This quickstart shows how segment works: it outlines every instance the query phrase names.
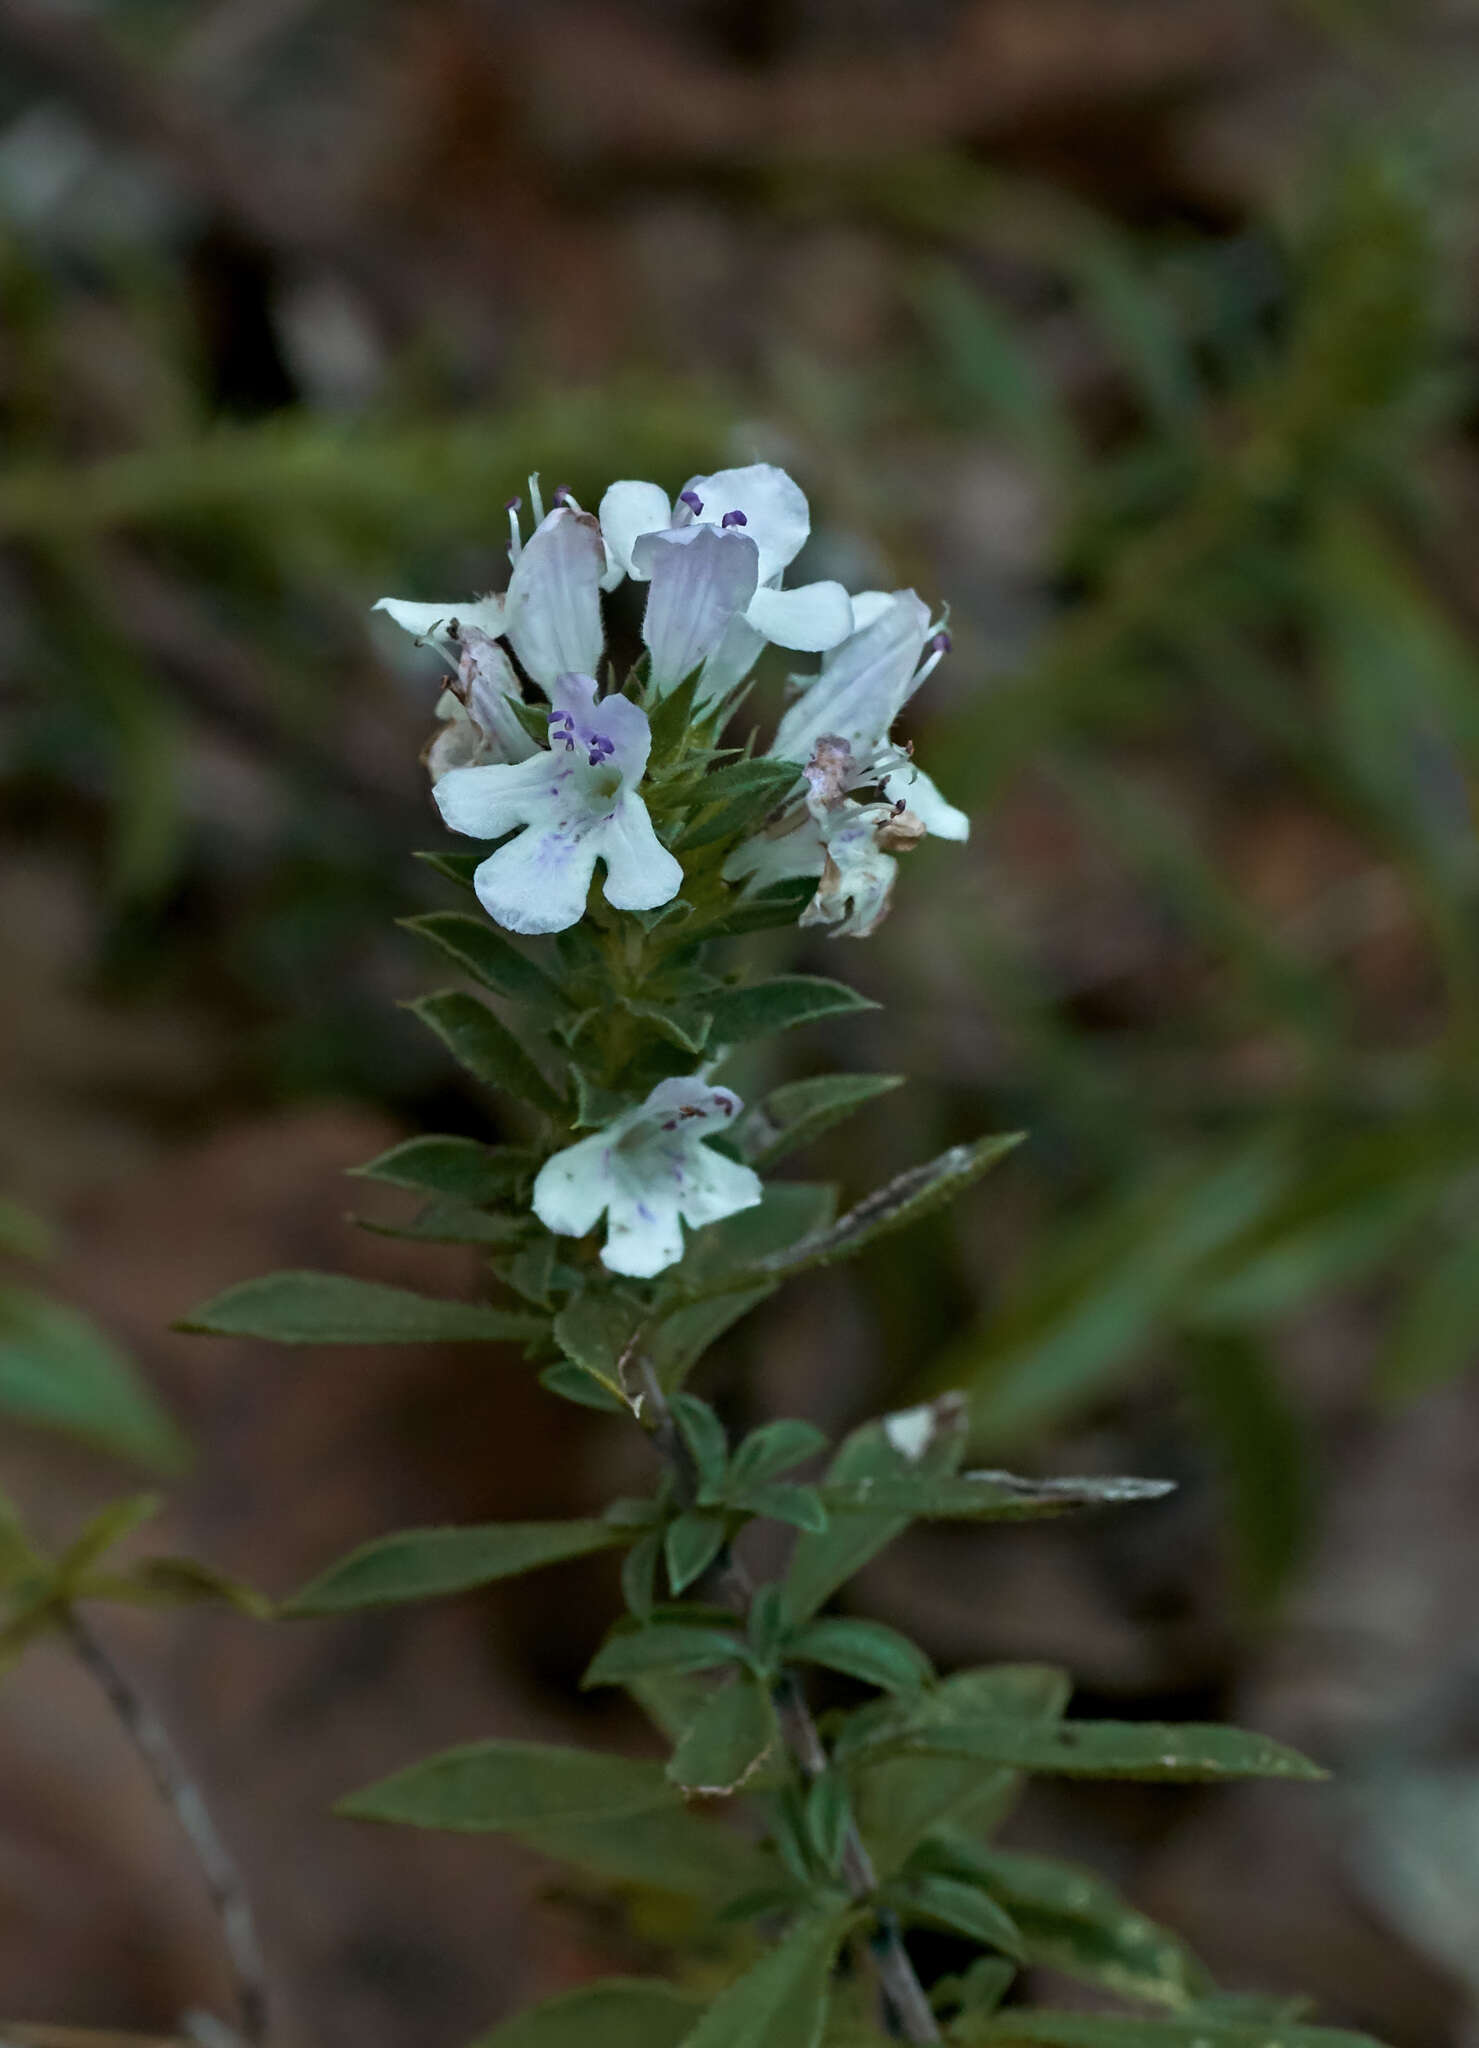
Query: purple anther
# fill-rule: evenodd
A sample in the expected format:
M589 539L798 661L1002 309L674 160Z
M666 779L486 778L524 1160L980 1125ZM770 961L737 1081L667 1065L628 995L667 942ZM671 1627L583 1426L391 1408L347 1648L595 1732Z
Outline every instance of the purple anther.
M561 507L565 505L570 495L568 486L562 484L556 488L552 495L552 506Z
M721 520L721 526L726 529L734 527L745 527L748 523L746 515L741 510L735 509L726 513Z
M927 651L931 653L948 653L952 647L952 640L949 633L943 630L936 633L927 643Z
M523 501L521 495L514 495L505 503L505 510L511 513L516 513L521 510Z
M677 1128L676 1118L671 1120L666 1120L661 1124L660 1128L665 1131L670 1132Z
M596 749L604 755L612 755L615 750L615 741L605 735L597 735L593 742Z
M686 488L679 496L679 501L688 506L696 517L703 512L703 502L695 491Z
M893 812L895 816L902 814L907 808L906 800L901 798L895 801L893 807Z

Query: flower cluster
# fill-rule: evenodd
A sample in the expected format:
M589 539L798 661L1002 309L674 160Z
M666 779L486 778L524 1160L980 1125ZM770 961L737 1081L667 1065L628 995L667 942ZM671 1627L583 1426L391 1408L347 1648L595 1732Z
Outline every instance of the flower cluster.
M473 880L482 907L502 927L527 936L563 932L583 920L599 863L604 899L615 911L654 912L677 901L685 870L656 827L649 806L653 714L685 685L693 723L713 738L736 707L765 645L821 656L814 673L791 677L793 696L762 759L795 766L794 782L759 828L726 851L722 880L737 895L808 877L818 885L800 920L835 935L868 936L888 911L900 856L927 834L963 841L969 824L893 739L894 722L949 648L949 638L913 591L849 593L832 580L786 588L784 578L811 531L807 499L785 471L761 463L692 478L673 500L653 482L614 482L593 515L561 489L548 510L531 478L532 530L525 538L520 498L508 503L511 572L506 592L456 604L381 599L381 609L455 668L439 706L444 722L426 752L435 803L451 830L495 845ZM682 1225L715 1220L760 1199L755 1175L701 1142L740 1105L696 1076L663 1082L640 1104L547 1162L536 1185L534 1210L553 1232L583 1236L607 1215L606 1266L619 1273L649 1277L682 1257ZM607 652L603 597L625 580L645 587L641 632L646 657L618 688ZM662 819L670 840L684 821Z

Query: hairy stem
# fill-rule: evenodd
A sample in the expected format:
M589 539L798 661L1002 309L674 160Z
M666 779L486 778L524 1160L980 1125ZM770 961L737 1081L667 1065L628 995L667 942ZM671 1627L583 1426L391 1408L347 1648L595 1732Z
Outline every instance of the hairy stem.
M920 2044L940 2042L940 2031L905 1946L896 1915L878 1910L870 1948L891 2016L905 2041ZM673 1475L676 1496L685 1508L695 1504L698 1475L657 1375L645 1356L635 1359L650 1436ZM774 1691L778 1718L786 1746L809 1782L828 1768L827 1753L797 1677L787 1670ZM853 1899L870 1899L878 1884L870 1856L855 1823L850 1822L842 1849L841 1870ZM720 1568L725 1595L741 1614L747 1611L756 1588L742 1565L730 1554Z
M77 1656L98 1684L141 1757L163 1802L169 1807L193 1851L217 1918L234 1977L240 2039L256 2048L265 2040L268 2008L265 1972L251 1908L237 1866L222 1840L202 1796L164 1726L76 1610L68 1610L63 1626Z

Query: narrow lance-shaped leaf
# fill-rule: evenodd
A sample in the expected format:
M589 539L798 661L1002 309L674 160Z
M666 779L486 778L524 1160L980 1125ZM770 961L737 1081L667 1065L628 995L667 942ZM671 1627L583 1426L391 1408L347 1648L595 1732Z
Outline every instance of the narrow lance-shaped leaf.
M176 1324L177 1329L207 1334L256 1338L288 1344L352 1344L510 1341L537 1336L547 1327L545 1319L484 1304L434 1299L404 1289L342 1275L307 1271L275 1273L230 1288Z
M364 1545L325 1570L282 1605L285 1615L323 1614L398 1603L460 1592L544 1566L632 1541L639 1532L596 1519L416 1529L389 1535Z
M494 1203L507 1197L522 1177L532 1173L536 1157L518 1148L489 1146L469 1138L451 1135L424 1135L403 1141L362 1166L350 1170L353 1175L470 1204Z
M401 920L404 928L422 937L492 993L547 1010L557 1008L562 1000L560 988L542 968L504 936L488 919L445 910Z
M790 975L731 989L721 989L703 997L700 1007L712 1017L711 1041L715 1046L746 1041L827 1017L874 1009L880 1006L841 983L821 977Z
M1015 1719L986 1719L925 1727L882 1738L876 1753L886 1756L916 1753L969 1758L1035 1773L1175 1782L1201 1782L1256 1777L1317 1781L1327 1774L1300 1754L1264 1736L1218 1725L1075 1721L1044 1725Z
M832 1963L854 1913L839 1913L803 1921L790 1932L782 1943L722 1992L683 2043L683 2048L818 2048L826 2018Z
M716 1796L727 1796L745 1783L779 1745L780 1736L776 1713L768 1688L750 1672L741 1671L713 1692L683 1734L667 1767L669 1778L689 1791Z
M827 1075L790 1083L774 1090L744 1118L739 1135L749 1162L761 1171L791 1152L808 1143L862 1107L903 1085L903 1076L858 1074Z
M785 1277L856 1255L886 1234L914 1222L945 1203L1007 1155L1022 1141L1022 1133L985 1138L971 1145L956 1146L926 1164L906 1172L873 1193L826 1228L704 1285L703 1292L715 1292Z
M478 999L462 991L448 990L416 1000L407 1006L438 1036L473 1079L489 1089L504 1092L550 1115L562 1114L561 1098L510 1031Z
M1201 2014L1165 2019L1011 2010L993 2017L972 2015L955 2024L951 2037L964 2048L990 2043L992 2048L1382 2048L1372 2037L1345 2030L1280 2021L1250 2024Z
M1128 1505L1161 1499L1175 1490L1175 1481L1129 1477L1030 1479L1002 1471L986 1470L931 1476L906 1471L823 1486L822 1498L830 1513L888 1512L906 1515L912 1519L1006 1521L1054 1516L1080 1509Z

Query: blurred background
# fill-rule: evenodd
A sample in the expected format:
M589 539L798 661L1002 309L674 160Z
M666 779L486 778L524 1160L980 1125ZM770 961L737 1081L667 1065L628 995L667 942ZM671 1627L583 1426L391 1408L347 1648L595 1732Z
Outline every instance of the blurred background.
M1067 1663L1091 1712L1243 1721L1307 1748L1339 1772L1331 1789L1034 1788L1009 1838L1097 1864L1240 1989L1313 1992L1322 2016L1410 2048L1479 2041L1479 1256L1479 879L1470 790L1479 755L1476 386L1479 8L1464 0L545 0L0 0L0 920L0 1236L0 1481L58 1541L131 1476L117 1454L171 1464L167 1536L281 1595L360 1539L409 1523L578 1514L646 1481L643 1446L473 1351L285 1353L170 1334L172 1316L275 1263L473 1290L476 1266L350 1228L369 1200L342 1172L413 1129L497 1130L398 1002L435 976L393 919L449 900L412 848L443 843L417 767L439 669L366 609L382 593L438 599L502 583L502 504L533 467L592 505L608 480L780 460L809 491L815 530L802 571L949 598L955 646L912 723L926 765L977 821L972 843L913 856L891 922L866 947L783 934L748 953L859 981L884 1009L794 1035L744 1087L854 1064L915 1078L799 1164L852 1194L955 1139L1024 1126L1032 1141L945 1219L789 1291L736 1331L697 1383L738 1426L783 1409L837 1428L945 1385L968 1390L984 1462L1177 1478L1172 1500L1072 1527L915 1533L848 1595L918 1635L942 1666L1014 1657ZM247 1868L281 1995L284 2041L433 2048L595 1971L665 1967L672 1913L651 1900L630 1911L498 1840L379 1834L328 1817L333 1798L437 1746L494 1732L642 1748L636 1713L574 1682L618 1595L601 1559L428 1610L266 1629L209 1613L99 1621L178 1732ZM222 1990L209 1913L122 1739L60 1650L40 1649L0 1691L0 2019L157 2029ZM96 1373L96 1410L48 1413L35 1366L51 1344Z

